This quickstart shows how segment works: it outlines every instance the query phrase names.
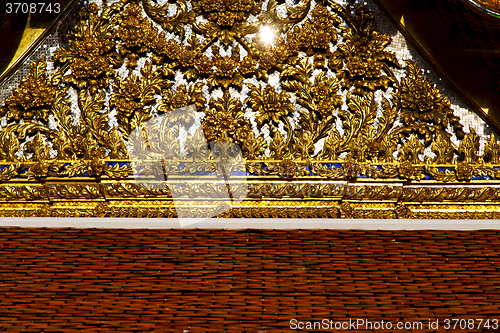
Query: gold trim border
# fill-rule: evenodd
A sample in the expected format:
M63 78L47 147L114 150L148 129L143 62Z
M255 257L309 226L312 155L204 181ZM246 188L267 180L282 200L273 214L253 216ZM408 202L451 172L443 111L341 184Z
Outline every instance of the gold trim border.
M247 197L238 202L222 200L211 197L215 185L213 181L190 182L190 186L194 188L200 193L207 193L192 200L188 194L173 201L166 189L163 193L146 190L129 181L122 181L106 183L96 182L82 182L50 184L35 183L27 184L0 184L0 216L7 217L112 217L173 218L177 217L175 208L182 207L185 218L322 218L393 219L397 218L410 219L500 219L500 184L471 183L466 186L454 184L432 184L378 183L341 180L331 181L324 180L310 181L271 181L261 180L248 180L249 192ZM335 192L330 193L314 191L307 196L302 187L323 188L335 183ZM297 193L282 193L288 185L297 188ZM269 192L256 195L255 188L267 188ZM224 213L213 213L221 206Z
M223 214L218 214L215 218L311 218L330 219L334 218L355 219L450 219L461 220L474 219L483 220L500 219L500 205L496 204L414 204L345 202L292 201L282 202L270 201L266 202L258 201L245 201L244 203L235 205ZM120 218L177 218L173 201L127 201L85 202L67 201L49 204L45 203L17 203L13 205L0 204L0 217L105 217ZM183 217L188 218L200 218L199 213L211 209L202 203L186 202L185 205L191 209L192 215Z

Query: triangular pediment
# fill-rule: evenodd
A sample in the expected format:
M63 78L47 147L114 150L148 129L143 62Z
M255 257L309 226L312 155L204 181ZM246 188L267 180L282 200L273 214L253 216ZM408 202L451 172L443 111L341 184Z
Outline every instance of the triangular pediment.
M495 217L500 188L499 144L493 134L485 138L480 124L463 123L455 103L428 78L418 62L394 51L393 36L378 31L374 16L375 4L360 5L331 1L286 2L250 0L219 1L207 0L192 2L117 1L104 4L91 3L83 12L65 43L51 50L50 57L32 61L28 77L16 82L3 102L0 136L0 157L3 199L1 215L191 217L347 217L404 218Z

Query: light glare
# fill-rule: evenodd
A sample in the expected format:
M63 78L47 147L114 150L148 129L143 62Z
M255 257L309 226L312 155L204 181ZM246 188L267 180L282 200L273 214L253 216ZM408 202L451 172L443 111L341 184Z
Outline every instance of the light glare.
M260 31L260 40L265 44L270 44L272 45L274 43L276 35L273 29L269 26L263 26Z

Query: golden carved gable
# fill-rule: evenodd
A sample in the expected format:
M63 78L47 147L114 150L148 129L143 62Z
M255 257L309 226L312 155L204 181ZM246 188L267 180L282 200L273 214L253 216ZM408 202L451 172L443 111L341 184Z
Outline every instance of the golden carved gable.
M148 1L121 1L99 9L94 3L81 12L81 19L68 37L68 46L55 51L52 58L32 62L30 75L3 101L0 137L1 214L7 216L117 216L172 217L181 214L186 217L259 217L496 218L500 193L499 144L493 135L481 150L478 135L471 129L464 129L447 100L413 61L400 62L387 48L392 38L378 32L367 6L342 6L332 0L302 1L291 7L275 0L223 0L180 1L159 5Z

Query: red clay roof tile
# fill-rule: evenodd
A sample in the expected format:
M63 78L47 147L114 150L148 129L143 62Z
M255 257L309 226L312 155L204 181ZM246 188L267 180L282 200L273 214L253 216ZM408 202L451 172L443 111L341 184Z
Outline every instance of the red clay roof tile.
M387 320L391 321L466 318L496 318L500 312L500 251L499 232L491 230L481 231L391 231L305 230L156 230L0 228L0 327L9 332L25 330L34 332L109 331L247 332L289 332L290 319L296 318L305 321L328 319L340 321L363 318L373 321Z

